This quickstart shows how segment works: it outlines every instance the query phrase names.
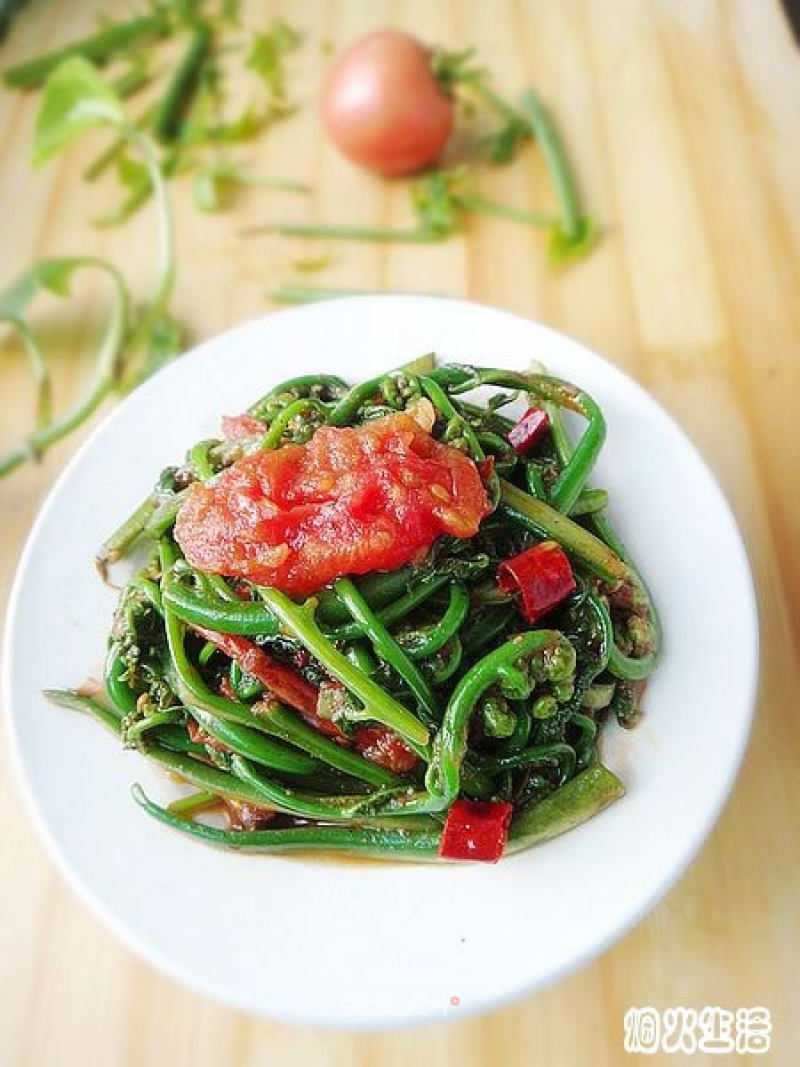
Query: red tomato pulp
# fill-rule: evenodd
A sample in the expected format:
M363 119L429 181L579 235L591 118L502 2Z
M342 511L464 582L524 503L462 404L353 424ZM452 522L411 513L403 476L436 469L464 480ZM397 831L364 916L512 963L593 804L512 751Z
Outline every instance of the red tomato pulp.
M340 576L395 569L424 555L438 536L446 534L462 538L474 536L489 508L485 490L475 464L460 451L438 442L408 414L392 414L357 428L321 427L307 445L291 445L242 458L223 473L215 486L194 485L178 516L174 533L188 561L199 569L273 586L291 595L309 595Z

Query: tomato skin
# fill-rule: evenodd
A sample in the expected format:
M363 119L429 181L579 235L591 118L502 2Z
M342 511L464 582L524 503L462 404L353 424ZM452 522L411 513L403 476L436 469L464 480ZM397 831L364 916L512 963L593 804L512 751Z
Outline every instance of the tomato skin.
M246 413L233 416L224 415L221 420L221 427L224 438L229 441L239 441L255 436L262 436L266 431L266 427L262 422Z
M323 95L322 114L328 132L342 153L354 163L387 176L409 174L432 162L448 141L454 125L455 103L441 88L432 74L428 49L411 35L395 30L381 30L360 38L342 53L332 71Z
M214 486L195 483L176 520L175 536L190 563L202 570L246 579L300 596L312 594L339 576L395 569L421 557L440 534L471 538L490 508L476 465L460 451L436 441L410 415L403 413L379 418L361 427L321 427L307 445L292 445L243 457L225 471Z

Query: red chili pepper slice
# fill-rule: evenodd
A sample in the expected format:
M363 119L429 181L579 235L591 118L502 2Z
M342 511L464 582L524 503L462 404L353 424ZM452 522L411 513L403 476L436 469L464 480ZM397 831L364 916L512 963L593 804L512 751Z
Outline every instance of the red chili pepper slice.
M396 773L403 773L415 768L419 758L408 746L401 737L392 730L380 724L370 724L358 727L353 738L352 744L365 758ZM321 723L329 730L333 728L339 738L344 739L344 735L332 720L332 713L342 709L349 699L348 691L340 682L322 682L319 692L318 709L317 713Z
M335 723L318 715L317 708L319 694L317 689L289 668L277 662L262 649L242 636L221 633L194 625L195 632L214 643L227 655L238 663L243 670L259 679L275 697L294 708L305 722L323 734L349 746L351 742ZM353 740L353 747L371 761L397 773L402 773L412 769L417 764L417 756L394 731L381 725L359 727ZM224 678L223 684L226 695L235 700L235 695ZM330 683L337 688L339 683Z
M528 454L550 426L550 421L546 412L534 407L528 409L508 433L507 438L512 447L521 455Z
M382 725L368 725L358 728L354 738L354 746L366 759L400 775L411 770L418 764L418 757L398 734Z
M302 712L304 719L312 715L316 726L317 689L288 667L277 662L262 649L242 636L218 632L194 625L195 632L212 642L222 651L237 662L243 671L254 676L280 700Z
M555 541L545 541L499 564L497 581L501 591L505 593L519 592L521 600L520 604L523 615L530 622L536 622L576 589L576 582L568 559L562 548Z
M505 847L513 809L510 803L487 802L466 800L456 800L449 810L444 826L438 853L447 859L465 859L496 863L501 857Z

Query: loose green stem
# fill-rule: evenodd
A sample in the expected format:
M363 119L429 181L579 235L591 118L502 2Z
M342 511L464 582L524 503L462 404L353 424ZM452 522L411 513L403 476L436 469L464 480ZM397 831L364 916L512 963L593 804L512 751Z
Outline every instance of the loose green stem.
M520 99L520 108L529 122L533 134L541 150L553 182L561 213L561 228L565 237L571 240L577 240L581 234L581 216L576 188L559 135L549 115L532 90L527 90Z
M119 75L112 83L112 88L121 99L126 99L133 95L143 88L152 81L153 75L142 62L141 65L133 66L128 70Z
M174 287L176 272L176 257L173 222L169 204L169 196L160 165L147 139L134 129L131 136L132 142L139 148L149 172L155 200L159 234L159 260L156 286L150 300L150 305L139 328L143 336L154 322L163 314Z
M544 799L519 810L512 821L507 848L508 854L523 850L534 844L550 839L579 825L603 810L625 794L624 786L615 775L600 763L595 763Z
M262 791L236 776L185 753L172 751L159 744L143 743L139 749L146 757L204 791L212 792L218 795L264 807L264 797Z
M362 628L365 636L369 639L378 655L397 672L417 699L430 722L436 722L438 708L436 697L431 688L416 665L397 643L379 618L370 608L349 578L340 578L334 584L334 590L350 612L354 619Z
M312 775L320 769L319 763L306 754L293 751L285 745L268 738L255 729L222 719L200 708L190 706L189 711L197 723L213 738L241 756L283 774L298 775Z
M416 571L411 565L393 571L373 573L355 580L359 591L373 610L381 609L396 599L405 595L414 582ZM331 589L323 589L317 596L316 616L326 624L346 622L349 617L347 610Z
M461 583L452 583L450 588L448 605L442 617L436 624L416 632L412 641L407 644L408 655L415 660L426 658L440 651L457 633L467 618L470 606L470 598L467 588Z
M59 706L88 713L116 735L119 736L120 730L120 718L112 711L99 702L71 690L48 689L43 691L43 695L52 703Z
M487 200L481 197L465 197L457 199L459 206L467 212L505 219L509 221L525 224L540 228L550 229L553 225L557 224L557 220L541 213L523 210L512 206Z
M155 804L147 798L139 786L134 786L133 795L137 803L154 818L174 828L218 846L233 849L280 852L300 851L333 852L394 859L433 859L437 857L441 831L385 828L321 826L255 831L225 831L199 823L188 821Z
M619 583L628 577L628 568L607 545L566 516L509 483L501 479L501 511L518 524L542 537L556 540L566 552L576 558L594 574L608 582Z
M331 287L315 287L292 284L285 284L266 293L265 297L278 303L289 304L303 304L350 296L375 295L380 291L364 289Z
M351 776L376 786L395 786L401 784L401 779L390 771L366 759L359 754L330 739L305 723L292 711L278 703L265 702L254 706L254 711L265 730L305 751L310 755Z
M84 181L93 181L102 175L124 150L129 141L127 135L123 134L115 139L104 152L99 155L86 169L83 174ZM143 129L151 120L154 108L150 107L135 122L137 129Z
M52 415L52 387L50 374L46 361L28 324L22 317L0 314L0 321L9 324L17 334L28 358L36 383L36 430L43 429L50 423Z
M517 110L490 87L485 78L481 78L469 83L481 100L507 122L514 123L522 123L523 119Z
M74 262L80 266L94 266L106 272L112 278L116 297L107 329L97 353L92 379L83 397L59 419L37 429L24 441L0 459L0 477L5 476L26 461L40 456L55 443L70 433L90 417L109 393L114 385L120 352L125 334L128 310L128 296L125 284L117 269L105 261L91 257L78 257Z
M288 631L299 640L304 647L321 662L329 674L343 684L362 702L372 718L396 731L418 750L427 745L429 737L427 729L416 717L370 679L365 676L341 653L327 639L317 625L310 610L296 605L284 594L276 589L259 587L259 592L263 600Z
M51 52L8 68L3 73L3 79L6 85L13 88L26 89L40 88L47 78L64 60L76 56L81 56L96 63L103 63L119 52L149 37L163 35L167 24L162 14L134 19L124 23L113 24L93 35Z
M492 685L499 685L504 694L517 699L527 699L538 680L563 680L561 676L574 675L575 653L567 640L559 631L535 630L518 635L483 657L460 679L449 700L435 744L434 757L426 777L426 786L431 794L438 797L443 807L449 807L459 794L461 768L467 748L467 734L471 716L480 698Z
M156 505L156 496L152 494L145 499L101 545L95 557L95 564L102 576L105 576L106 566L118 561L125 553L128 548L137 540L155 511Z
M209 25L203 22L195 22L192 27L189 41L184 55L175 71L164 95L154 114L153 123L153 131L157 139L164 144L174 142L178 137L183 117L190 104L198 85L201 68L209 49L211 41L211 31Z
M362 588L357 587L359 593L384 627L394 626L451 580L450 576L444 573L433 573L424 577L413 585L405 594L379 610L375 610L372 603L364 593ZM333 627L323 627L326 636L331 640L355 640L364 633L364 627L357 621L339 624Z
M272 233L290 237L340 239L345 240L408 243L429 243L443 240L443 234L436 230L423 227L407 229L397 229L374 227L346 226L331 224L301 223L281 223L277 224L251 227L241 232L246 236Z
M627 566L626 580L633 583L645 600L652 636L653 647L651 652L642 657L631 657L624 654L612 639L608 665L612 674L625 681L637 681L648 677L654 670L659 658L663 639L660 621L652 596L622 541L601 508L593 508L588 513L590 522L599 537ZM557 408L550 404L545 406L549 415L552 437L562 465L569 465L574 455L573 446ZM602 494L603 490L584 490L584 493Z
M220 799L215 793L208 791L200 791L188 795L170 803L166 809L170 814L182 816L184 819L209 808L219 805Z
M107 695L112 705L117 711L120 718L133 712L136 706L137 695L123 678L127 667L121 658L119 646L116 642L112 642L107 653L104 671L104 684Z
M238 600L225 601L219 598L201 594L181 583L174 582L163 592L164 602L177 617L190 624L221 632L247 636L271 636L279 633L279 622L275 615L262 603Z
M313 191L313 187L307 183L291 179L268 175L253 175L235 171L225 174L226 180L238 185L271 189L282 191L302 193L309 193Z
M607 491L602 489L590 489L584 488L570 510L569 513L571 517L575 517L593 514L603 510L607 506L609 497Z

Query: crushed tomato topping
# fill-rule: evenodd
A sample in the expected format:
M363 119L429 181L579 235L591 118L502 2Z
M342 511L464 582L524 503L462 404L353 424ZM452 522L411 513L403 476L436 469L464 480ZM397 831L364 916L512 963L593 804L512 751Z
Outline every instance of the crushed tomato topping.
M409 414L388 415L356 428L321 427L306 445L290 445L248 456L228 467L214 487L195 483L178 515L174 533L188 561L198 569L272 586L292 595L309 595L340 576L395 569L423 556L440 534L471 538L490 509L478 469L464 453L436 441Z

